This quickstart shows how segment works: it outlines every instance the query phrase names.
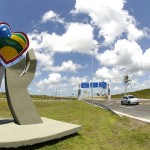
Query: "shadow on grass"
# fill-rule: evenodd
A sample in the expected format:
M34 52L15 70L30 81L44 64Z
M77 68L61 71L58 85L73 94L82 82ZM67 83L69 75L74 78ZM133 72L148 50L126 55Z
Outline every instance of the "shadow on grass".
M24 146L16 148L3 148L0 150L11 150L15 149L22 150L36 150L41 148L45 146L50 146L58 143L66 140L70 138L72 138L76 136L77 136L81 135L79 133L75 133L71 135L70 135L57 139L56 139L49 141L37 144L36 144L29 146Z

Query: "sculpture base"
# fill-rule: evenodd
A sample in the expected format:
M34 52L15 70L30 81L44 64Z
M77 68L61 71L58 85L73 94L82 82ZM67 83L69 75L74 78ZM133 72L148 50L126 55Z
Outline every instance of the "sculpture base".
M60 138L77 132L77 131L81 129L81 125L77 125L69 123L58 121L55 120L42 117L41 120L42 118L43 123L31 125L18 125L13 122L15 120L11 119L0 119L0 148L14 148L22 146L26 146L44 142Z

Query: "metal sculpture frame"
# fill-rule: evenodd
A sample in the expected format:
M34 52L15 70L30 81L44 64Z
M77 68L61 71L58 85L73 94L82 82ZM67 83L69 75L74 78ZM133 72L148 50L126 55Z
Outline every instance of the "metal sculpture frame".
M5 85L6 95L9 107L15 123L21 125L25 125L42 123L42 121L32 101L28 91L27 88L30 83L33 79L35 74L36 68L36 58L33 49L29 49L26 55L26 58L23 59L18 63L10 67L5 69Z

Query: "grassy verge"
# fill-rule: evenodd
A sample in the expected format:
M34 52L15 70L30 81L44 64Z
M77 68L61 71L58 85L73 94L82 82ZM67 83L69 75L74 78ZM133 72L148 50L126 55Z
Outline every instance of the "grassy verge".
M142 89L144 90L140 90L133 92L126 93L129 95L133 95L139 98L150 99L150 89ZM112 98L120 98L124 96L124 93L120 94L112 95Z
M78 132L78 133L68 137L57 140L52 141L31 146L22 148L23 149L28 149L51 150L128 150L126 149L135 150L146 150L150 148L150 125L145 123L134 120L129 119L125 117L121 118L107 111L97 107L92 106L81 101L68 101L64 102L56 101L49 101L45 102L37 101L34 102L37 109L41 116L49 118L68 122L82 125L83 129ZM0 101L0 117L11 117L6 101Z

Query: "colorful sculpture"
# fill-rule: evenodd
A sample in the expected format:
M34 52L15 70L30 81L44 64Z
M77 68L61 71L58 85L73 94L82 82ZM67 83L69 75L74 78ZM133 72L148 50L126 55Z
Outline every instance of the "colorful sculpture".
M6 23L2 22L1 24L0 22L0 53L1 63L4 67L8 67L13 65L17 63L22 59L23 59L29 46L29 42L28 38L25 33L21 32L12 32L10 26Z
M0 60L1 58L0 65L0 85L5 71L5 85L7 101L15 123L22 125L35 124L42 123L42 121L31 99L27 89L28 86L34 77L36 68L36 58L33 49L27 51L27 50L29 46L29 42L28 38L25 33L21 32L16 32L12 33L10 26L6 23L2 22L4 23L0 23Z
M46 118L41 118L36 109L27 89L28 85L30 84L34 77L36 69L36 64L37 60L33 49L28 49L29 41L26 35L22 32L18 32L12 33L10 27L7 23L0 23L0 86L4 74L5 78L5 87L7 102L13 118L13 121L9 119L6 120L0 119L1 124L0 125L0 148L12 148L12 147L16 148L20 146L26 146L35 144L51 140L60 138L74 133L81 129L80 125L71 124ZM3 120L6 124L2 124Z

